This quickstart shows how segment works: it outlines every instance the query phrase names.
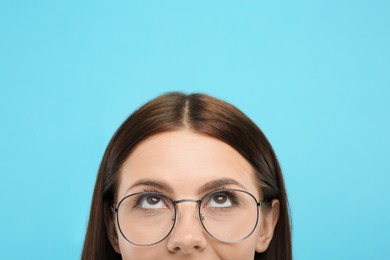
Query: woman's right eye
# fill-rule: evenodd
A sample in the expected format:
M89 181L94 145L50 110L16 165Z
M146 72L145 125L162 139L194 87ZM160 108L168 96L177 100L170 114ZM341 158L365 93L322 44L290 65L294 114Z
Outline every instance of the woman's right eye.
M138 204L139 207L147 209L158 209L167 208L167 206L162 197L158 195L152 194L154 195L143 195L140 199L139 203Z

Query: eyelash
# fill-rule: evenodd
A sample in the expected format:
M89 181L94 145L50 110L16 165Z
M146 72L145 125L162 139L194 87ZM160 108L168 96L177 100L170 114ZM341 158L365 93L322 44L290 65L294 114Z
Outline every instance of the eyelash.
M144 187L143 192L150 192L161 193L163 193L158 190L153 188L152 188L145 188Z
M215 192L220 191L224 191L229 189L224 186L223 186L221 187L220 187L213 191Z

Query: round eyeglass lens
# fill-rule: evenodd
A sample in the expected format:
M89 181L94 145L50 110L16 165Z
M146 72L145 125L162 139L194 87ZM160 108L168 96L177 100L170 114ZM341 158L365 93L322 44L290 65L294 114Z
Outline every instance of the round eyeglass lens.
M250 194L244 191L236 190L227 190L223 190L214 192L204 197L200 206L200 215L201 221L205 229L210 235L218 240L225 242L238 242L246 238L252 234L258 223L258 208L256 199Z
M159 193L147 192L134 194L124 198L119 204L118 207L117 220L120 231L126 240L133 244L143 246L156 244L166 238L173 228L175 221L175 208L172 200L169 198Z

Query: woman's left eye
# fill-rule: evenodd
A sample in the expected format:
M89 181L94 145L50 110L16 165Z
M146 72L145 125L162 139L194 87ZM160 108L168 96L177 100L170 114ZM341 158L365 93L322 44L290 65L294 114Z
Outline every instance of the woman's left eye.
M213 195L207 204L210 207L216 207L214 208L223 207L231 207L233 203L232 202L231 198L228 195L224 194L216 194L214 195Z

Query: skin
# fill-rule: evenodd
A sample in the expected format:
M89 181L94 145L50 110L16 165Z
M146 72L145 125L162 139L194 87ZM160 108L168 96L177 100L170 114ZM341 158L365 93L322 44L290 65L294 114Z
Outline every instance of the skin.
M205 185L219 179L231 179L240 184L223 184L223 188L246 190L255 196L258 201L262 198L256 183L254 169L238 152L228 145L216 139L199 134L187 129L177 131L158 134L147 139L138 145L125 162L122 168L116 200L118 202L127 195L149 189L148 185L139 185L130 187L138 182L146 179L160 182L171 187L172 191L160 191L175 200L184 199L200 200L205 194L198 190ZM199 206L195 203L184 203L178 204L177 220L174 228L170 235L163 241L153 246L136 246L126 241L119 231L115 217L107 223L107 227L110 241L114 248L125 260L138 259L210 259L254 259L254 252L264 252L268 247L273 235L274 228L277 222L279 211L279 201L274 200L270 209L260 210L259 222L254 232L245 240L235 243L224 243L217 240L208 235L201 225L197 212ZM160 188L152 187L159 192Z

